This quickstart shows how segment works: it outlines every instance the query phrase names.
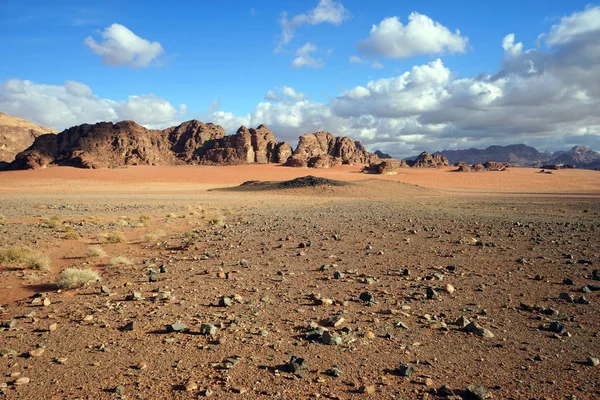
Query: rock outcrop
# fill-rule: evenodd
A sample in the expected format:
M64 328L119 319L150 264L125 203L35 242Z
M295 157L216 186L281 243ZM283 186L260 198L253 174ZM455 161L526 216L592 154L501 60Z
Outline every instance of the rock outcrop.
M304 160L308 166L314 165L317 168L321 168L327 165L331 166L339 163L348 164L367 164L378 159L378 157L369 153L359 141L355 141L347 137L334 137L330 132L320 131L315 133L307 134L300 136L298 145L293 154L293 158L289 158L285 165L296 165L300 164L298 160ZM327 155L330 158L328 163L325 160Z
M264 125L250 130L243 126L233 135L226 135L222 127L210 123L205 124L195 119L164 130L149 130L131 121L124 121L117 123L103 122L91 125L87 124L76 126L55 135L42 135L26 150L18 154L14 162L9 167L13 169L30 169L43 168L49 165L61 165L85 168L99 168L122 165L167 165L190 164L236 164L282 162L292 153L289 143L276 141L272 132Z
M36 138L44 134L57 133L53 129L46 127L37 125L26 120L8 115L0 112L0 163L8 163L12 162L17 154L31 146Z
M430 168L434 168L446 166L450 165L448 160L445 156L438 154L430 154L426 152L422 152L415 160L408 163L412 167L424 168L422 167Z
M458 168L454 171L459 172L470 172L493 171L506 171L509 167L513 167L513 165L506 162L501 162L489 161L484 164L477 163L470 166L466 163L461 161L455 164Z
M387 175L396 175L399 168L404 168L409 166L405 160L398 160L390 158L391 159L385 159L381 161L375 162L372 163L362 169L362 173L367 173Z
M547 155L542 154L535 148L521 144L515 144L506 146L490 146L484 149L477 149L473 148L461 150L445 150L434 153L446 156L449 162L453 164L462 161L470 165L481 163L482 164L489 160L494 160L498 162L507 162L513 164L527 166L539 166Z

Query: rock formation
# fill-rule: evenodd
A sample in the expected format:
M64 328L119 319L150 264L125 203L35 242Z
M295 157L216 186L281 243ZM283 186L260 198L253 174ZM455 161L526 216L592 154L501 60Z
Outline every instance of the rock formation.
M387 175L396 175L398 172L399 168L409 167L408 163L404 160L398 160L390 158L391 159L385 159L381 161L375 162L372 163L362 169L362 173L367 173Z
M501 162L489 161L484 164L477 163L470 166L464 162L460 161L454 165L458 167L455 171L458 172L469 172L492 171L506 171L510 167L514 166L506 162Z
M448 166L450 165L447 158L445 156L438 154L430 154L426 152L422 152L415 160L408 163L412 167L422 167L435 168L444 166Z
M367 152L361 142L353 140L347 137L334 137L330 132L320 131L315 133L300 136L298 145L293 153L293 157L288 158L286 165L291 166L298 166L302 164L301 159L309 166L320 168L331 166L341 163L346 164L367 164L378 159L378 157ZM327 156L329 159L328 163L326 160Z
M12 162L17 154L31 146L35 139L43 134L56 133L53 129L37 125L26 120L8 115L0 112L0 163L8 163Z
M131 121L124 121L117 123L103 122L91 125L87 124L76 126L55 135L42 135L26 150L18 154L14 162L9 167L13 169L28 169L43 168L52 164L88 168L98 168L122 165L167 165L190 164L235 164L280 162L291 155L291 147L288 143L276 141L272 132L264 125L249 130L245 127L240 127L236 134L227 136L223 128L213 124L205 124L195 119L164 130L149 130Z

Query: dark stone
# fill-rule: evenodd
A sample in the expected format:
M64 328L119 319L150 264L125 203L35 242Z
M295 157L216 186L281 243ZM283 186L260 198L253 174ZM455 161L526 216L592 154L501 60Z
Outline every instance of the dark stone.
M560 322L556 321L554 321L549 325L548 330L550 331L558 334L562 334L566 332L566 328L564 324Z
M180 322L175 322L177 323L171 324L166 326L166 330L169 332L184 332L189 331L189 327L188 327L184 324Z
M308 362L303 358L292 356L286 366L287 371L293 373L297 373L308 368Z
M439 299L439 295L432 287L428 287L426 293L427 299L431 300L435 300Z
M133 321L132 321L121 327L118 329L122 332L131 331L135 329L136 323Z
M359 299L364 302L372 304L376 303L375 302L374 296L368 292L364 292L360 294Z
M481 400L488 399L492 397L492 394L488 391L484 387L480 385L475 384L473 385L469 385L466 389L466 394L469 396L466 398L469 398L477 400Z
M396 371L398 375L406 377L409 377L413 375L414 373L414 368L411 367L405 364L400 364Z

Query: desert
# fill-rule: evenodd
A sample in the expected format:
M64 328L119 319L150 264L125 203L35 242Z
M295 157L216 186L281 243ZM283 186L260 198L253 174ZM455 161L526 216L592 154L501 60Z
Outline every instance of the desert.
M236 166L135 166L111 169L81 169L66 167L0 173L3 248L29 248L49 258L49 268L36 270L20 263L1 263L1 359L4 398L295 398L566 398L594 398L600 395L597 366L600 319L598 314L600 199L597 171L564 169L547 176L530 167L467 175L445 168L402 169L397 176L363 174L359 165L321 169L293 168L276 165L240 165ZM100 279L59 289L62 270L70 268L93 271ZM300 178L301 184L285 187L242 184L256 180L285 183ZM313 175L317 183L302 184L306 175Z
M0 400L150 399L297 400L585 400L600 399L600 4L591 0L495 2L317 0L297 1L152 1L4 0L0 2L0 330Z

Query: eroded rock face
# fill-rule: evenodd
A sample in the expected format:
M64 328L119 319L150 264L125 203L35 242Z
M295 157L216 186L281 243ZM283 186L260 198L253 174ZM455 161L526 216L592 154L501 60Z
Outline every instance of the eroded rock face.
M432 155L426 152L422 152L411 164L412 167L422 167L435 168L445 166L449 166L448 160L445 156L437 154Z
M362 172L367 173L387 175L395 175L398 173L398 169L401 168L408 167L407 161L403 160L398 160L390 158L381 161L372 163L367 166L363 168Z
M330 132L320 131L315 133L300 136L298 145L293 154L296 158L304 160L311 166L309 160L314 159L313 165L325 165L325 158L320 158L318 163L314 157L328 156L334 159L339 159L344 164L367 164L378 159L378 157L367 152L362 144L347 137L334 137Z
M26 150L18 154L15 161L8 167L12 169L28 169L43 168L51 164L88 168L99 168L123 165L233 164L284 162L292 153L291 147L288 143L276 141L272 132L264 125L251 130L243 126L233 135L226 135L222 127L211 123L205 124L195 119L164 130L149 130L131 121L124 121L117 123L103 122L91 125L87 124L73 127L55 135L45 135L39 138Z
M36 138L42 135L50 133L56 133L53 129L37 125L26 120L8 115L0 112L0 162L8 163L12 162L17 154L31 146Z

